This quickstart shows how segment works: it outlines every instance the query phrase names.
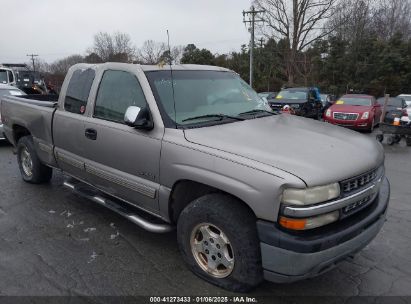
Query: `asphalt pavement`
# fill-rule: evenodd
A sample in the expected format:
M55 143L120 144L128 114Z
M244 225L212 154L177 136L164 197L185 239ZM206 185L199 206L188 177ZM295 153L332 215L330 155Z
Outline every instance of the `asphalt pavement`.
M63 175L56 170L50 185L30 185L22 181L11 146L0 143L0 295L50 296L73 295L91 296L184 295L235 295L207 283L193 275L185 266L178 251L175 232L162 235L147 232L108 210L73 194L62 186ZM391 183L391 200L386 224L375 240L354 258L343 262L331 271L319 277L290 284L277 284L265 282L248 296L339 296L350 297L359 295L368 296L411 296L411 148L402 143L392 146L384 146L386 153L386 173ZM400 304L410 298L395 298Z

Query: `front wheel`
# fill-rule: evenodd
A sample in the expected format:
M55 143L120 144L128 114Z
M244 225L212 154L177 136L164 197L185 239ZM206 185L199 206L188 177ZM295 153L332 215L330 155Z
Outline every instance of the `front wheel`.
M52 177L52 169L42 164L38 157L34 147L34 144L31 136L25 136L20 138L17 145L17 158L20 170L23 180L29 183L38 184L48 182Z
M263 279L260 249L256 226L256 219L253 213L242 203L230 196L221 194L209 194L195 200L183 210L178 220L177 229L178 244L184 260L195 274L213 284L232 291L245 292L258 285Z

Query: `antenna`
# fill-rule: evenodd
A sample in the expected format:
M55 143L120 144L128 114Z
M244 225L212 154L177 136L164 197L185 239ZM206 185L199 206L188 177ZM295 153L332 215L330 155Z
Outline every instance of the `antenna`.
M175 93L174 86L174 81L172 65L172 61L170 43L170 37L168 29L167 30L167 38L168 48L169 54L168 52L169 59L169 63L171 79L172 95L173 99L174 113L175 118L174 120L177 128L176 109Z

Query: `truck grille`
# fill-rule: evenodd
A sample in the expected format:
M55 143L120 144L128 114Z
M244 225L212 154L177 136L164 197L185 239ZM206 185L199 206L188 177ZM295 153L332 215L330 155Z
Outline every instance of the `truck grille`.
M343 194L346 194L356 190L365 186L374 180L377 176L378 169L375 169L371 171L361 175L357 177L352 178L345 181L341 182L341 187Z
M343 120L357 120L359 115L358 113L348 113L335 112L333 113L333 117L334 119Z

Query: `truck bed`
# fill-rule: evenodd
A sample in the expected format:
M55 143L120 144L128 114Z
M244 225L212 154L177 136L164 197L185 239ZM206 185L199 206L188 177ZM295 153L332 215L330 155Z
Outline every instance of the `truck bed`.
M43 163L55 166L55 162L53 154L53 149L52 126L53 116L57 106L57 102L44 101L33 99L29 99L18 97L3 97L1 100L1 111L4 130L6 136L13 145L17 145L17 139L19 135L24 135L31 134L39 157ZM15 131L13 136L13 130Z

